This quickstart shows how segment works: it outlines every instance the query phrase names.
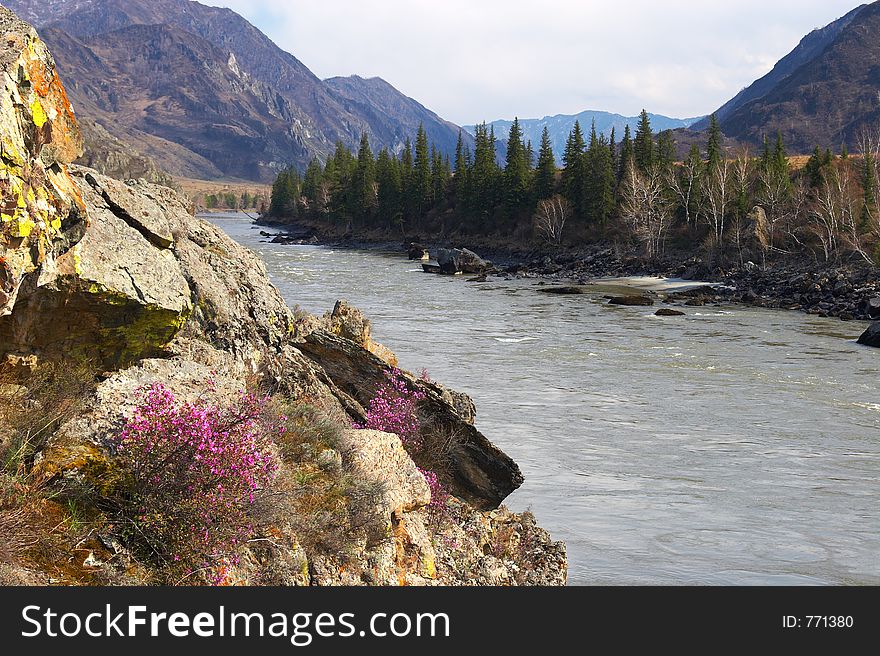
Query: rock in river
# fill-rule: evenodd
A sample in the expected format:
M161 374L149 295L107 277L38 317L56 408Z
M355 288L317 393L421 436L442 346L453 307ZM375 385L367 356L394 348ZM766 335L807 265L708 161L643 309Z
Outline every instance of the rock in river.
M563 286L559 287L551 287L538 290L543 293L561 295L577 295L586 294L587 292L586 288L581 286Z
M490 263L483 259L475 253L467 249L439 249L437 253L437 260L441 273L452 275L459 273L469 273L476 274L483 273L491 267Z
M655 314L655 316L664 317L669 317L684 316L687 314L681 311L668 308L660 308Z
M418 260L425 261L429 260L429 251L422 245L415 243L411 243L408 248L408 259L412 261Z
M646 296L634 295L627 295L625 296L617 296L609 299L609 304L613 305L630 306L652 306L654 303L653 299Z
M863 345L880 348L880 321L874 321L868 328L858 339L858 343Z

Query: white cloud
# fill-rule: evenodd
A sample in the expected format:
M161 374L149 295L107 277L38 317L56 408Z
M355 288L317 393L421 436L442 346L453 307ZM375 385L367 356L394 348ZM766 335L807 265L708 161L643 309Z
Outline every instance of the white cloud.
M600 1L444 0L205 0L237 11L322 77L345 75L379 76L449 120L462 124L513 116L528 117L600 109L635 115L643 106L652 112L681 117L709 113L767 71L811 30L827 24L856 6L854 0L741 0L737 3L670 0L662 3L634 0Z

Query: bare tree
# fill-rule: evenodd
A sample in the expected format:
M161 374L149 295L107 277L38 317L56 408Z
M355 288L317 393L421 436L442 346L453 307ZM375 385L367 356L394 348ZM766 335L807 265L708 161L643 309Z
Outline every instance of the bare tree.
M857 206L857 199L852 178L851 166L846 162L841 165L830 167L824 178L816 196L815 205L809 216L812 231L821 243L825 261L839 257L839 249L842 244L847 245L866 260L870 261L861 244Z
M561 195L555 195L548 199L544 199L539 202L534 221L535 229L547 243L557 246L561 243L564 227L567 219L571 212L571 203Z
M788 176L777 171L770 167L761 167L758 176L758 202L765 211L768 225L768 250L773 251L775 247L775 241L778 225L786 216L786 206L791 196L791 183Z
M727 218L734 195L733 175L731 161L726 157L722 157L718 162L711 166L703 182L702 189L702 203L700 217L710 228L714 246L720 251L723 246Z
M863 178L862 182L865 192L863 215L867 229L873 233L875 237L880 238L880 169L877 164L880 160L880 130L870 132L866 130L859 136L859 148L863 155Z
M667 194L667 179L659 167L653 166L644 174L638 171L631 162L623 181L621 216L626 222L634 235L645 247L646 255L651 259L664 251L666 235L672 218L673 204Z
M861 219L859 211L859 201L853 168L851 161L842 161L837 169L837 177L836 190L840 212L841 228L842 232L841 237L843 243L870 264L872 259L866 250Z
M754 162L747 146L737 150L733 163L733 190L735 198L735 205L733 215L732 229L739 259L741 266L743 262L744 241L747 236L748 213L750 208L749 201L751 197L751 190L753 178Z
M684 209L686 225L690 226L695 219L692 212L694 201L698 193L703 164L701 160L694 157L688 157L677 170L673 167L668 176L668 186L675 196L679 204Z

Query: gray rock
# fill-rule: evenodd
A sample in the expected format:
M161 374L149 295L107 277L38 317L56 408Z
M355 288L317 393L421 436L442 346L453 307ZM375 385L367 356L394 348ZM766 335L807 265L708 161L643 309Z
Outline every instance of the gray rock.
M404 448L398 436L392 434L369 430L348 430L343 433L340 447L343 459L359 478L380 481L383 487L383 515L390 519L391 515L413 511L426 506L431 500L430 490L424 477L418 470Z
M552 287L542 288L538 290L542 293L560 295L580 295L588 293L588 288L584 286L563 286L559 287Z
M654 303L653 299L646 296L634 295L628 295L626 296L617 296L609 299L609 304L613 305L628 306L652 306Z
M490 263L480 257L475 253L467 249L439 249L437 253L437 260L441 273L452 275L460 273L465 273L476 274L483 273L491 267Z
M880 321L876 321L871 324L859 338L858 343L863 345L880 348Z

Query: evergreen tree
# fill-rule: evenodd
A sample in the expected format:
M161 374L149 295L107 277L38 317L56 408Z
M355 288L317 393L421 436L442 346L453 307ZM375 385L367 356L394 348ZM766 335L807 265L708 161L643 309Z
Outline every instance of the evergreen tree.
M401 156L400 163L401 182L403 193L402 206L402 210L405 220L410 220L417 216L418 212L418 200L415 193L414 168L413 162L412 145L410 140L407 136Z
M380 152L377 160L376 175L378 187L377 194L378 209L377 213L382 224L387 226L399 224L402 218L403 206L403 194L400 164L396 157L391 155L384 147Z
M415 148L413 190L415 202L415 208L419 216L425 213L432 203L431 166L426 132L424 126L420 123L417 133Z
M494 209L499 173L496 158L494 139L494 129L490 130L484 123L476 128L474 161L469 173L470 195L473 211L484 218L490 216Z
M516 212L525 204L528 195L529 175L529 165L527 159L528 155L522 140L522 133L518 119L516 117L508 134L506 165L504 170L505 202L509 211Z
M791 190L791 180L789 163L781 133L781 131L778 131L776 140L771 160L771 170L774 178L784 191L786 198Z
M353 216L366 221L369 216L376 208L377 201L375 187L375 161L369 143L367 133L362 133L357 158L357 163L353 177L350 211Z
M769 140L766 134L763 137L761 161L760 166L762 171L771 171L773 168L773 156L770 149Z
M593 122L587 154L587 200L588 218L591 223L603 225L613 211L614 199L614 187L615 173L611 164L610 150L604 136L598 136Z
M446 190L447 178L442 154L436 148L433 143L431 146L431 162L432 200L434 205L438 204L445 198Z
M641 113L634 141L634 155L636 166L644 173L650 170L656 160L652 130L647 112L643 109Z
M279 173L274 182L272 188L270 200L269 214L276 217L295 218L297 214L297 203L300 193L301 181L296 170L291 167ZM216 196L213 203L217 203ZM223 201L228 203L228 198Z
M707 151L708 168L713 171L722 159L722 135L716 114L713 113L710 118L710 124L708 132Z
M462 131L459 130L456 148L454 167L453 187L457 203L463 202L463 193L465 188L467 171L467 162L465 156Z
M535 176L535 192L536 200L540 200L549 198L553 196L555 192L556 183L555 179L556 173L556 164L548 129L545 125L543 130L541 140Z
M822 155L818 146L816 146L812 154L804 168L804 174L806 175L808 183L812 188L816 189L821 186L823 179L823 166Z
M621 144L617 173L618 185L624 177L629 169L630 164L634 162L634 148L629 125L626 125L623 140Z
M618 156L616 138L615 129L612 125L609 142L609 150L611 161L611 165L616 177L618 169Z
M586 184L587 172L585 148L586 144L578 121L576 121L572 130L569 135L563 156L562 189L572 206L576 214L582 217L586 215Z
M535 154L531 140L530 139L526 142L525 149L525 159L527 168L530 172L534 169L535 163Z
M671 130L666 130L659 133L657 141L657 162L663 169L670 169L676 160L676 153L675 142L673 138Z
M302 194L313 208L317 203L320 189L323 177L323 170L317 158L313 158L306 169L302 187Z

